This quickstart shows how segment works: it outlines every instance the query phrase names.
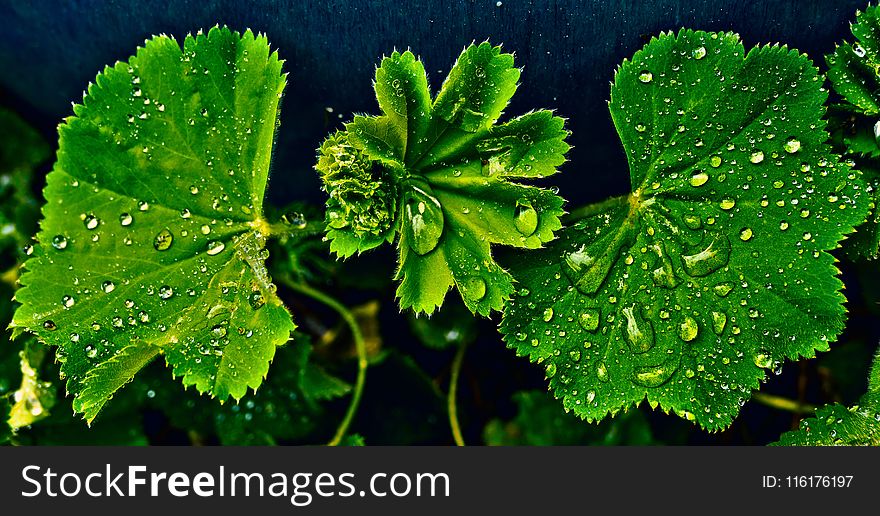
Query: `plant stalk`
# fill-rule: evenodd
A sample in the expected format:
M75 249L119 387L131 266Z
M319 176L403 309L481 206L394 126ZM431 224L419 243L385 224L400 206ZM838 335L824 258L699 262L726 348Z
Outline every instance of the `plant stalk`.
M455 444L458 446L465 446L458 418L456 398L457 394L457 387L465 353L468 345L464 342L459 346L452 363L449 389L447 399L447 406L450 425Z
M288 280L284 282L286 286L297 292L307 296L327 306L337 312L350 328L355 345L358 358L357 366L358 366L356 381L352 391L352 397L345 415L343 419L338 426L333 438L328 442L328 446L337 446L345 436L352 421L357 412L361 399L366 377L366 371L368 366L366 346L360 327L351 311L340 302L324 293L305 284Z

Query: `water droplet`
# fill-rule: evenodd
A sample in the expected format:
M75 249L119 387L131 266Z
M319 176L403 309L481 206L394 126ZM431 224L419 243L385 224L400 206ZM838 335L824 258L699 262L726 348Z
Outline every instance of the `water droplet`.
M195 195L199 193L199 189L197 186L193 185L191 186L190 187L190 191L192 195Z
M133 217L128 213L122 213L119 218L120 224L123 226L127 226L131 225L133 221Z
M537 212L532 206L531 201L524 199L520 199L516 203L514 223L517 229L522 235L527 237L533 234L537 228L539 220Z
M740 239L745 242L751 240L753 236L753 230L749 228L743 228L740 232Z
M462 294L471 300L478 301L484 298L487 292L487 285L484 279L479 276L470 276L464 280L462 287Z
M593 332L597 330L599 325L599 321L600 315L599 311L594 309L587 309L581 313L578 319L579 325L584 329L588 331Z
M115 289L115 284L114 282L107 280L109 281L104 281L102 284L102 290L106 293L110 293L114 291Z
M657 365L633 367L633 382L645 387L654 388L663 384L670 379L678 368L679 360L679 356L675 353L662 363Z
M218 254L222 252L225 248L225 244L221 241L210 241L207 245L207 251L206 251L208 255L213 256Z
M167 228L162 230L158 233L154 239L154 248L159 251L164 251L168 250L171 246L173 242L173 235Z
M85 347L85 349L87 357L92 359L96 357L98 353L97 348L90 344Z
M705 276L727 265L730 255L730 243L727 237L720 233L711 233L711 239L706 247L693 254L681 256L682 266L687 274L694 277L700 277Z
M69 337L71 342L75 343L79 341L80 339L80 335L77 333L71 333Z
M690 184L694 187L698 187L703 185L709 180L709 176L705 172L699 171L694 173L690 179Z
M713 292L720 297L726 297L733 289L732 283L727 282L723 282L718 284L713 287Z
M554 377L556 373L557 369L555 363L551 363L546 366L546 376L548 379Z
M698 60L702 59L707 55L707 51L705 47L704 46L700 46L693 51L693 55L694 59Z
M148 211L150 207L149 203L145 201L139 201L138 206L139 210L143 212Z
M679 337L685 342L691 342L697 337L699 330L698 322L693 318L689 316L685 316L679 327Z
M172 287L167 285L163 285L158 289L158 294L161 299L168 299L172 297L174 293Z
M732 209L735 205L735 200L731 199L723 199L720 203L720 208L723 210L728 210Z
M644 319L639 309L634 305L623 308L623 313L627 320L625 331L625 335L628 343L633 352L638 353L643 353L651 349L654 345L654 335L653 328L650 322Z
M644 70L639 73L638 78L639 81L646 84L651 82L653 79L653 75L649 70Z
M699 229L702 225L702 220L698 215L692 214L685 214L682 218L685 225L690 229L695 230Z
M101 221L95 216L90 214L83 219L83 223L88 230L93 230L97 228Z
M543 318L544 322L548 322L553 319L554 312L552 307L549 307L544 310L542 318Z
M865 57L866 53L865 49L858 43L854 43L852 47L853 51L855 55L861 58Z
M265 299L260 291L255 290L251 292L248 298L249 304L255 311L265 305Z
M429 191L428 187L421 188L413 185L405 195L405 211L408 224L404 224L408 243L411 249L419 255L424 255L432 251L437 247L444 228L444 218L440 203Z
M63 307L67 308L71 308L75 303L75 298L69 295L64 295L61 300Z
M749 161L754 164L758 164L761 163L764 159L764 153L759 150L752 153L749 158Z
M66 248L68 244L68 241L66 237L62 235L55 235L52 240L52 246L58 250L62 250Z
M753 361L757 367L768 369L773 367L773 363L772 356L762 352L755 355Z
M711 167L716 168L720 167L723 161L721 157L717 155L712 155L709 162Z
M713 331L718 335L722 334L727 322L727 316L724 312L712 311L712 322Z
M140 311L138 314L138 319L139 317L140 322L145 324L149 322L150 318L148 313L144 311Z
M43 324L44 329L48 330L49 331L54 331L57 329L57 325L51 320L45 320Z
M609 381L609 376L606 364L601 361L597 367L597 377L600 381L605 382Z
M186 209L181 210L180 212L180 216L185 219L187 219L191 218L191 212L190 210L185 208Z
M786 152L792 154L797 152L800 150L801 144L799 140L791 136L785 143L783 147Z

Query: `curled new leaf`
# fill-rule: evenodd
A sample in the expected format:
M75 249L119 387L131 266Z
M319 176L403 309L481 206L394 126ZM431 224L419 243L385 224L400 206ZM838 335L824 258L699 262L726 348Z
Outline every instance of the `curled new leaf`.
M484 315L501 308L513 291L512 277L493 260L490 244L536 249L552 239L559 228L563 200L549 190L512 182L518 178L540 178L556 173L568 149L563 120L548 111L533 112L499 125L494 125L516 89L520 71L513 66L513 56L485 42L465 49L432 103L423 64L410 52L396 53L384 58L376 72L375 89L382 116L358 116L342 131L330 136L320 148L317 167L330 197L327 204L327 236L334 252L343 258L397 239L399 252L398 297L402 308L411 308L417 313L431 313L442 304L447 291L455 284L469 310Z
M127 62L105 68L71 116L60 127L58 161L48 177L38 243L25 265L13 326L37 335L41 340L56 347L69 392L75 395L74 409L91 421L111 396L149 362L160 354L186 386L222 399L243 397L248 388L256 389L266 375L276 347L287 342L294 327L290 315L277 296L265 265L268 226L263 217L263 202L281 93L285 84L280 61L264 37L215 27L205 34L187 37L182 46L168 36L153 37Z
M616 74L609 108L629 162L632 193L585 209L578 222L561 233L554 245L510 266L522 287L506 310L501 329L509 346L545 366L551 387L566 407L587 420L598 420L646 401L712 430L726 428L769 370L778 369L784 360L811 356L827 347L842 331L845 317L844 299L831 250L865 218L869 203L862 180L828 146L823 118L825 95L817 70L805 56L781 46L763 46L746 51L735 34L685 31L661 35L621 65Z

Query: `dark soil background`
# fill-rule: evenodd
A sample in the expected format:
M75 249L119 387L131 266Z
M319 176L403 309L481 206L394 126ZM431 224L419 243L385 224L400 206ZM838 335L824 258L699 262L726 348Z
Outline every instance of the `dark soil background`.
M849 23L866 0L661 0L653 1L477 0L179 1L175 2L78 0L27 2L0 0L0 104L17 111L55 144L55 128L103 66L126 58L150 35L164 33L180 39L188 33L218 24L264 32L285 61L290 77L284 100L269 193L271 203L280 206L295 200L321 204L325 198L312 168L316 148L326 134L356 113L377 111L370 81L382 53L409 48L423 59L435 92L464 45L486 39L516 53L516 64L524 68L519 89L506 113L514 115L536 108L552 107L569 120L573 147L562 173L552 179L570 208L629 191L627 165L606 106L614 68L659 32L683 28L738 32L747 46L779 42L807 53L824 70L824 57L839 41L850 38ZM417 443L451 443L442 396L453 352L429 350L414 337L407 316L397 313L391 284L381 283L380 327L384 346L412 359L424 375L423 388L412 388L405 380L409 359L388 361L370 370L362 410L353 430L363 434L368 444ZM770 377L766 392L821 405L830 401L853 402L864 390L869 359L880 336L877 310L878 264L858 265L842 263L851 315L847 330L834 350L818 360L786 365L781 375ZM495 330L496 319L480 322L477 340L468 353L462 375L460 401L466 441L480 443L483 425L491 418L511 418L516 410L509 397L517 390L546 388L541 370L506 349ZM672 416L650 414L654 436L666 443L767 444L798 421L792 414L749 402L731 429L711 436ZM370 275L389 277L393 270L393 254L380 252L351 264L376 271ZM378 298L375 291L367 295L355 284L335 292L350 304ZM157 430L153 439L160 443L176 442L176 434Z

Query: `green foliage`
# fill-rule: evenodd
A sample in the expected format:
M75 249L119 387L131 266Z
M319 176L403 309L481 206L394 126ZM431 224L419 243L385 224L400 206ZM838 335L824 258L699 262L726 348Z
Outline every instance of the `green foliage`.
M514 400L518 408L517 416L511 421L505 422L498 419L491 420L484 429L484 440L487 445L496 446L513 446L518 445L539 446L570 445L648 445L653 444L650 428L644 415L637 410L622 414L615 418L598 424L585 424L574 416L564 412L556 401L545 392L537 391L524 391L514 394Z
M501 308L514 290L511 276L491 257L491 243L534 250L552 239L560 226L563 200L548 190L513 182L518 179L535 179L555 174L569 148L563 120L548 111L532 112L500 125L495 124L515 91L520 73L513 65L513 56L486 42L466 48L450 72L437 96L432 101L423 64L410 52L395 52L381 61L374 86L382 116L359 116L321 144L317 167L329 196L327 204L327 235L333 252L344 258L398 239L399 262L397 295L402 309L412 308L415 313L431 313L441 306L448 290L455 284L470 312L486 315Z
M347 383L329 374L319 365L311 360L311 343L307 335L296 334L296 345L280 347L276 355L272 372L257 392L247 396L238 403L226 403L221 406L190 390L182 392L179 385L168 380L161 370L152 367L146 374L145 381L137 385L137 395L145 399L147 405L163 411L175 427L195 431L203 437L216 435L222 445L273 445L281 441L298 440L321 428L325 418L320 402L348 394L350 387Z
M160 353L185 385L221 399L243 397L248 388L256 389L266 375L277 346L286 343L294 326L266 271L264 244L270 228L263 218L263 201L281 93L285 84L280 61L263 37L214 27L206 34L186 37L182 47L170 36L153 37L128 62L105 68L71 116L61 125L57 163L47 179L41 228L16 297L21 304L12 323L56 347L69 392L75 396L74 409L91 421L114 393Z
M851 155L864 176L875 205L880 201L880 109L880 10L874 5L861 12L857 12L857 22L852 25L852 33L858 41L852 44L845 43L837 47L826 59L829 69L827 74L835 90L844 100L835 113L836 140L839 144L840 151ZM880 249L880 211L875 208L868 222L861 227L846 247L849 254L857 258L876 258Z
M802 420L800 429L783 434L775 445L790 446L880 446L880 350L875 356L868 380L868 390L855 406L848 407L835 403L818 409L814 418Z
M567 409L588 420L598 420L646 400L651 407L673 412L712 431L727 427L765 375L786 360L812 356L828 347L843 329L845 312L838 271L829 252L865 218L869 203L861 179L830 150L822 118L826 96L817 70L805 56L781 46L765 46L746 51L735 34L686 31L657 37L618 68L611 93L610 111L630 164L632 194L587 208L551 247L515 261L510 268L523 286L506 311L501 329L509 346L545 366L551 387Z

